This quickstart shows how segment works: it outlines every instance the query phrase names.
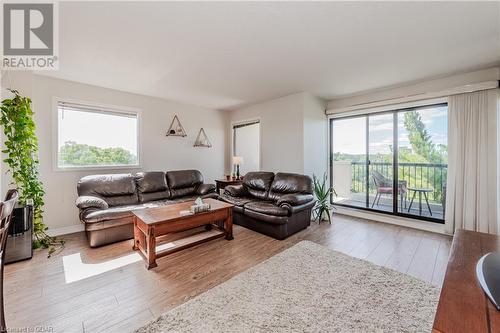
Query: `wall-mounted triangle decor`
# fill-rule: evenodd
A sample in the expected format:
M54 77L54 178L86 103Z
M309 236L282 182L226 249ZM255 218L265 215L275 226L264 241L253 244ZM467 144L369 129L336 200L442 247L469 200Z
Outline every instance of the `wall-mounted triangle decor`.
M206 147L208 148L212 147L212 146L203 128L201 128L195 141L194 146L195 147Z
M186 137L187 135L176 114L173 119L167 132L166 136L177 136Z

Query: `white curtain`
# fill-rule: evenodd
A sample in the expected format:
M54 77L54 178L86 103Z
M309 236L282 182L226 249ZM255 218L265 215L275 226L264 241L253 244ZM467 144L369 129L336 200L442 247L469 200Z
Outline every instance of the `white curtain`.
M448 100L448 174L446 196L446 224L447 232L452 233L457 229L464 229L489 233L498 233L497 198L497 173L498 125L497 118L498 90L487 90L450 96Z

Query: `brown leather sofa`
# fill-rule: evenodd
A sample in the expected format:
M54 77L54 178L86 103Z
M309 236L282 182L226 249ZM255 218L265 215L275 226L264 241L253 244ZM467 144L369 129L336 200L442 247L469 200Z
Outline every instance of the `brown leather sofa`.
M196 170L182 170L180 171L158 172L141 172L134 175L130 174L111 174L86 176L79 181L77 186L78 196L76 204L80 212L80 220L84 223L88 241L91 247L95 247L127 239L133 238L133 210L166 205L173 203L194 200L198 197L206 198L208 197L217 198L214 184L204 184L202 174Z
M315 204L315 200L313 196L312 182L310 177L303 175L287 173L257 172L250 172L245 175L242 185L235 185L226 187L221 199L235 205L233 209L233 219L234 223L278 239L283 239L309 226L311 218L311 211Z

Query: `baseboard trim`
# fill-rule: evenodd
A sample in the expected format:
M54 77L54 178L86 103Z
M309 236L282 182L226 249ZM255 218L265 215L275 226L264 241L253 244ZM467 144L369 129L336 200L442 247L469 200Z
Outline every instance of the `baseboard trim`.
M356 217L374 221L384 223L392 224L405 227L426 231L445 235L452 236L445 231L446 229L444 224L441 224L402 217L396 216L392 216L385 214L379 214L375 212L370 212L348 208L340 207L336 206L337 210L334 210L333 213L338 213L344 215Z
M57 236L74 233L84 231L84 225L82 224L78 224L69 226L64 227L54 228L50 228L45 232L50 236Z

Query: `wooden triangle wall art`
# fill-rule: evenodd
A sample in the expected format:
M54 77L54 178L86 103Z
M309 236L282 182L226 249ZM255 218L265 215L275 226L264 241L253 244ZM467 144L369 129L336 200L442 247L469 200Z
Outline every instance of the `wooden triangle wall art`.
M201 128L195 141L194 146L195 147L206 147L208 148L212 147L212 146L203 128Z
M167 132L166 136L177 136L186 137L187 135L176 114L173 119Z

